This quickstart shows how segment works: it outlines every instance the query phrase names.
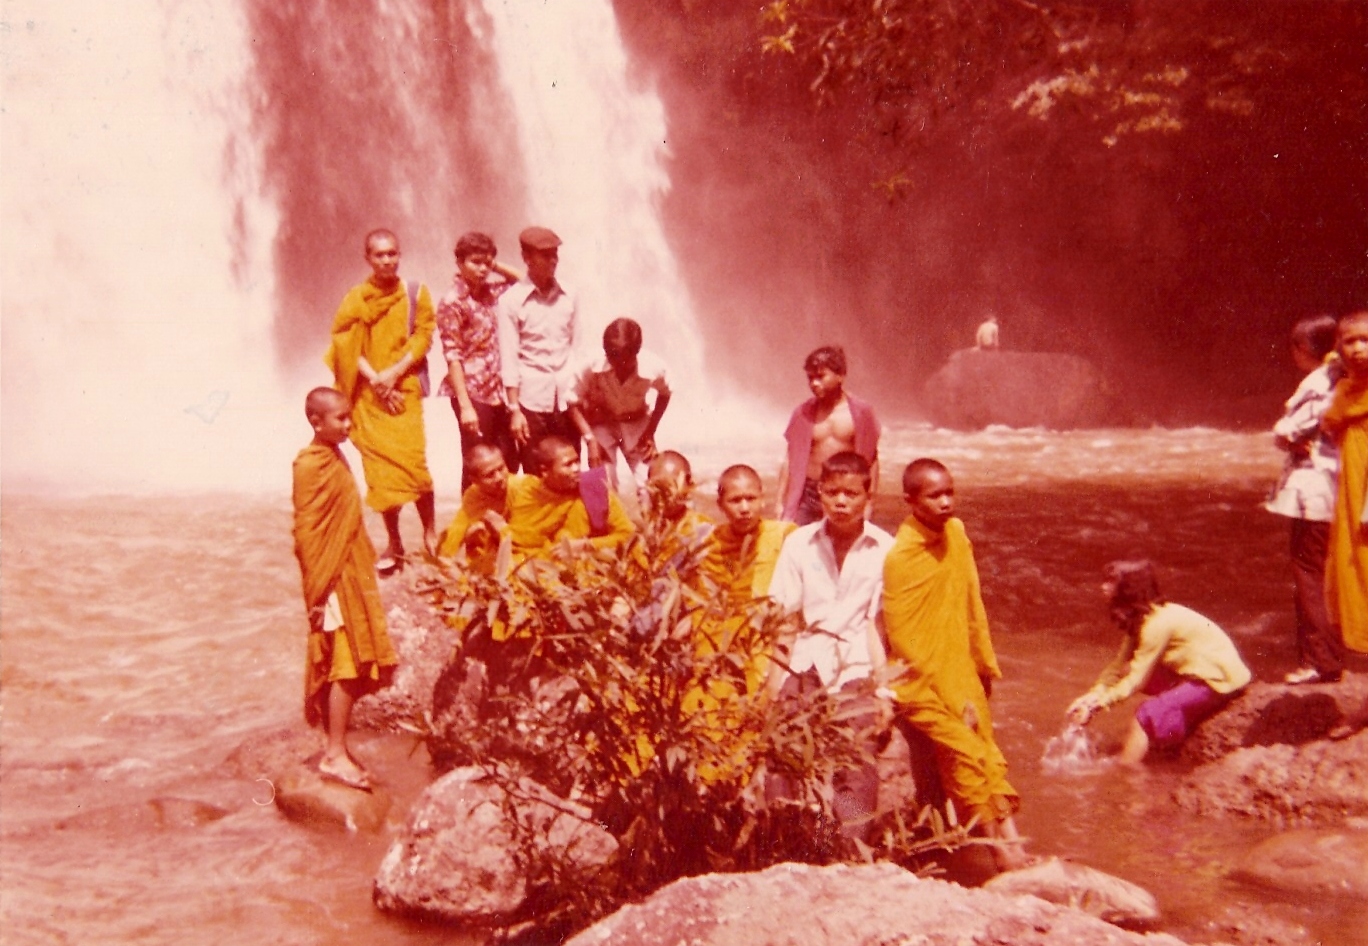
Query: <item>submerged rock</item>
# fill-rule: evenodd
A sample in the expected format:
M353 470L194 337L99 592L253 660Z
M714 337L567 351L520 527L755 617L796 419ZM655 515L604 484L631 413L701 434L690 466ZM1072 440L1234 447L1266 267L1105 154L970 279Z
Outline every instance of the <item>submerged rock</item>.
M504 926L514 921L527 896L527 883L514 848L515 841L506 821L506 795L473 767L453 770L431 785L416 802L406 823L382 861L374 885L374 902L380 910L478 927ZM546 796L545 801L525 800L517 802L518 821L529 826L547 848L567 852L569 862L588 873L605 866L617 854L617 840L591 820L587 811L569 802L551 797L534 785L527 784L524 793L531 798Z
M1262 841L1247 853L1232 874L1236 878L1281 891L1312 896L1340 896L1361 901L1368 900L1368 828L1346 828L1330 830L1299 829L1281 833Z
M1012 944L1016 946L1076 946L1139 944L1178 946L1182 941L1168 935L1127 932L1087 914L1029 896L1010 896L919 877L894 865L884 863L860 866L841 865L821 867L785 863L757 873L708 875L676 881L639 904L628 906L571 939L567 946L731 946L878 946L951 943Z
M1240 748L1285 744L1296 746L1323 739L1343 727L1347 729L1364 728L1359 718L1368 704L1368 674L1346 673L1340 681L1332 684L1292 685L1277 683L1254 682L1219 712L1204 722L1184 744L1180 754L1185 760L1198 763L1212 761Z
M80 813L61 820L52 825L53 830L106 830L123 832L196 828L218 821L231 813L229 809L198 800L172 797L160 797L137 803L104 807Z
M1042 352L988 351L969 349L953 352L946 364L925 382L923 401L930 419L938 425L958 429L978 429L994 424L1016 427L1042 427L1059 430L1101 426L1112 416L1112 403L1102 374L1087 360L1074 355Z
M1317 741L1298 746L1284 744L1243 748L1194 770L1175 791L1175 800L1184 809L1199 814L1238 814L1288 824L1337 823L1350 816L1368 816L1368 730L1361 730L1346 739Z
M388 794L378 786L367 792L324 780L311 765L297 764L274 783L274 800L278 809L290 820L305 826L371 833L378 832L383 825L391 803Z
M1153 895L1140 886L1093 868L1051 857L1035 865L999 874L983 885L984 889L1007 895L1032 895L1049 902L1077 909L1110 923L1125 926L1142 926L1154 923L1160 916L1157 901Z

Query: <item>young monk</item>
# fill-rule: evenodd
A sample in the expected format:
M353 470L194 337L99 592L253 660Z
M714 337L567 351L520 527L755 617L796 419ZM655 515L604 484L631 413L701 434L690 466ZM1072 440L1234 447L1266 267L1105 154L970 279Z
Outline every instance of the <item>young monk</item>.
M1116 705L1140 690L1152 696L1137 709L1118 759L1124 765L1138 765L1152 748L1174 748L1183 742L1200 722L1219 710L1252 678L1230 638L1211 620L1188 608L1167 601L1160 593L1153 567L1147 560L1111 562L1105 569L1104 591L1108 596L1111 617L1125 635L1120 653L1104 670L1094 686L1070 705L1067 716L1077 725L1086 725L1099 710Z
M587 365L579 375L568 397L570 417L586 443L590 467L607 466L610 485L617 489L617 455L620 451L633 478L633 487L640 495L646 492L645 467L656 454L655 435L671 399L664 362L650 352L642 350L643 340L641 325L632 319L622 318L610 322L603 334L604 357ZM647 397L652 391L654 402L648 405Z
M427 288L417 283L406 284L398 278L400 247L393 232L381 229L366 235L364 255L373 272L370 278L346 294L333 320L330 346L323 361L334 371L335 387L347 397L352 407L354 429L351 439L361 455L367 488L366 503L381 513L389 541L378 563L382 573L398 568L405 551L398 526L401 506L414 502L422 525L424 546L430 554L436 551L433 484L427 465L422 405L426 361L434 330L434 308Z
M890 657L907 666L907 672L892 684L898 724L924 733L932 741L944 790L962 817L977 817L986 835L1009 842L993 850L1000 869L1011 869L1028 864L1013 817L1019 805L1019 795L1006 779L1007 764L994 739L988 700L993 680L1002 676L991 643L972 546L955 512L953 479L943 463L925 458L911 462L903 474L904 496L912 511L900 527L883 569L883 609Z
M685 456L675 450L668 450L656 455L647 466L646 486L652 502L664 522L669 524L684 538L702 538L714 528L710 520L692 508L691 501L694 488L691 465Z
M1345 646L1359 653L1368 652L1368 534L1368 504L1364 503L1368 487L1368 309L1342 317L1337 328L1337 349L1346 374L1336 385L1332 400L1322 420L1322 426L1339 446L1340 462L1337 498L1331 528L1326 569L1326 597L1332 625L1336 627Z
M451 559L465 551L467 561L484 571L494 560L487 554L496 550L501 538L508 530L510 479L521 481L522 476L510 476L503 450L495 444L481 441L474 444L466 454L462 467L470 473L471 484L463 494L460 506L442 538L438 555Z
M797 527L794 523L762 518L763 486L758 473L747 465L734 465L723 471L718 481L718 506L725 520L711 535L708 555L702 566L703 574L724 591L733 606L739 606L751 600L767 596L780 551L787 536Z
M542 553L564 538L584 547L603 547L617 545L627 540L635 529L616 494L608 488L606 476L601 470L581 475L579 450L568 440L554 435L543 438L532 448L531 457L537 464L539 475L526 477L510 485L508 521L514 555L522 557Z
M787 452L778 476L777 518L806 526L823 516L818 484L824 460L840 452L849 451L864 457L871 469L870 498L876 493L879 479L878 448L880 426L869 404L848 394L844 387L847 365L845 354L841 347L825 346L812 351L805 361L804 368L813 397L794 410L785 433Z
M360 496L350 469L338 448L352 430L351 407L346 397L332 388L316 388L306 397L306 416L315 433L312 443L298 454L293 466L294 549L301 569L309 627L305 681L305 718L310 725L321 725L327 734L327 747L317 767L321 777L367 792L371 788L370 777L348 752L347 735L354 700L387 685L397 661L388 636L375 573L376 554L363 525Z

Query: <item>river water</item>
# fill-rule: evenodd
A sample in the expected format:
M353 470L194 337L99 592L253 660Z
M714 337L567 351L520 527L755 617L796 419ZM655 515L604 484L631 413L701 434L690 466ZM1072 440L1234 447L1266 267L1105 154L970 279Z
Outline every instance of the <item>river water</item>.
M317 833L287 823L269 803L269 788L237 778L224 762L247 735L298 720L304 626L290 541L289 499L282 493L51 497L8 492L3 505L0 761L0 918L4 943L451 943L451 933L383 917L370 906L370 885L385 839ZM906 426L889 432L883 454L899 465L919 453L942 457L957 475L963 516L976 545L994 637L1006 677L994 694L999 735L1024 801L1020 822L1040 854L1065 854L1137 882L1157 893L1170 930L1195 941L1254 903L1334 946L1364 943L1365 911L1334 902L1281 901L1224 879L1224 871L1270 827L1186 816L1169 799L1181 772L1164 764L1124 775L1105 766L1043 766L1046 743L1059 732L1065 704L1089 684L1118 643L1101 606L1099 575L1104 561L1138 552L1156 559L1169 596L1210 615L1228 629L1259 678L1273 678L1294 665L1283 523L1255 508L1279 463L1263 436L1202 430L1057 433L992 431L967 436ZM401 803L418 790L426 773L399 743L364 743ZM713 443L689 447L705 484L733 459L774 467L768 448ZM230 811L212 822L150 819L148 801L168 797L202 801ZM1102 743L1116 740L1128 716L1115 710L1093 725ZM902 517L900 500L885 487L875 517L890 528Z

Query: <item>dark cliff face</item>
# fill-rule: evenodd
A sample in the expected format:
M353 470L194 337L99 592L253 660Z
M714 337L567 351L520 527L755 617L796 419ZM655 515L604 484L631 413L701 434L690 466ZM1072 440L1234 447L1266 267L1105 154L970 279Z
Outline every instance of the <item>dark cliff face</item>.
M881 122L857 90L817 110L806 88L814 73L793 68L792 56L760 54L761 25L754 9L704 0L649 5L618 0L619 21L642 74L661 88L670 118L673 190L665 205L667 222L700 311L711 361L732 377L788 399L800 395L802 355L823 342L842 342L852 357L851 383L891 412L916 402L925 379L973 337L973 329L989 311L1000 316L1004 349L1075 353L1091 359L1130 400L1136 421L1186 422L1273 411L1297 379L1287 356L1286 334L1297 317L1322 311L1341 313L1368 305L1368 107L1363 91L1365 18L1342 3L1270 4L1253 12L1210 1L1177 9L1158 3L1113 4L1117 30L1150 33L1175 47L1149 51L1155 63L1187 57L1188 77L1174 79L1187 101L1180 128L1103 140L1116 129L1060 110L1044 123L1010 107L1011 96L1032 77L1003 74L992 95L946 105L927 134L907 136ZM1247 45L1234 76L1214 74L1228 33ZM1207 62L1193 48L1216 50Z

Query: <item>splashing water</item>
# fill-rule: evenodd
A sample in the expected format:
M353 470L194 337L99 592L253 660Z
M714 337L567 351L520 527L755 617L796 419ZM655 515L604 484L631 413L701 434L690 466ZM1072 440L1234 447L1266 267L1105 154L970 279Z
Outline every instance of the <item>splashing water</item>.
M1066 723L1060 733L1047 741L1042 756L1042 769L1049 774L1088 774L1106 767L1108 761L1100 756L1086 728L1072 723Z

